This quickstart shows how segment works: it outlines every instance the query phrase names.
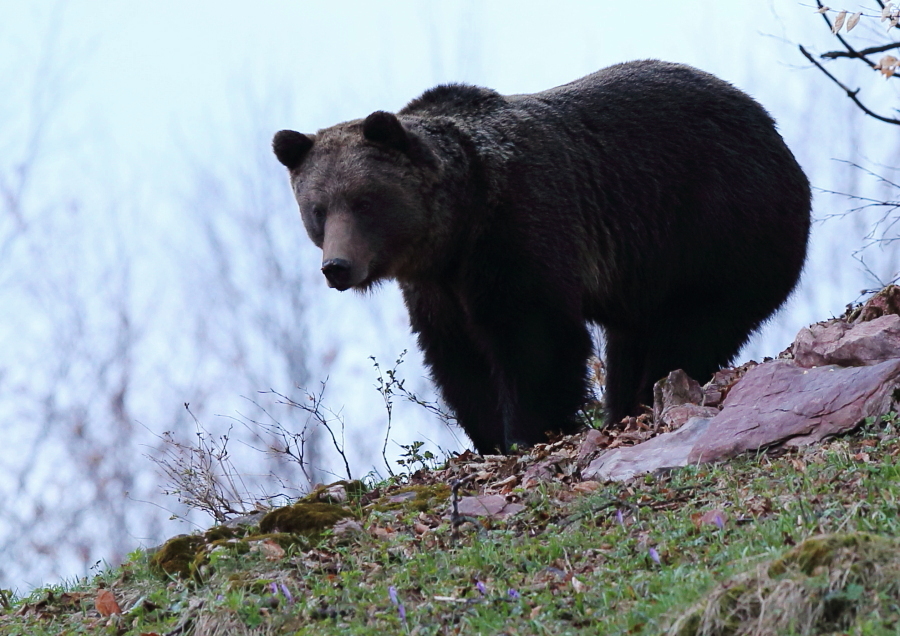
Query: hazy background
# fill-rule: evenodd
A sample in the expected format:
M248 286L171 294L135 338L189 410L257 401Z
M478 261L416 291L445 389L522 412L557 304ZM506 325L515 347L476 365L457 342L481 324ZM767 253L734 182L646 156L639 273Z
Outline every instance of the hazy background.
M272 441L249 422L280 422L287 430L302 431L307 416L262 392L271 389L303 402L302 386L318 391L327 378L324 403L343 418L346 455L355 477L387 472L381 454L387 418L370 355L387 369L405 348L410 351L400 369L409 389L431 396L396 287L388 285L369 297L330 291L318 270L320 255L305 236L281 166L270 155L271 134L284 127L308 132L381 109L394 110L437 82L464 81L515 94L556 86L613 63L638 58L659 58L693 64L729 80L761 101L777 119L782 133L817 188L885 197L882 185L837 159L862 163L886 175L899 163L895 128L869 120L796 51L797 42L823 50L837 47L812 7L789 0L766 2L573 2L484 1L301 2L19 2L0 0L0 434L0 586L21 590L88 572L99 559L116 564L131 550L211 522L179 505L151 458L165 451L162 434L192 444L197 430L183 403L214 438L225 434L250 494L281 492L270 471L301 489L308 484L296 465L251 449ZM866 252L868 271L853 257L871 227L873 211L817 222L804 283L787 307L746 347L741 359L778 354L808 322L827 318L898 270L896 250L874 248ZM396 403L388 452L391 463L402 451L399 445L422 439L433 452L460 450L466 441L413 405ZM344 467L329 438L311 429L306 446L313 480L329 481ZM848 66L844 77L884 111L897 104L896 84ZM851 207L845 198L816 194L815 213L822 220ZM882 27L865 19L852 34L860 42L882 42ZM645 125L666 127L665 103Z

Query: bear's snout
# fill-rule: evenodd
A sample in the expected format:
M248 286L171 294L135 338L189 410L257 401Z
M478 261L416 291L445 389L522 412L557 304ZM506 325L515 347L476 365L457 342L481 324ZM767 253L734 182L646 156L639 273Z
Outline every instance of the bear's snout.
M364 285L368 277L372 260L372 251L359 228L350 214L337 212L329 215L325 223L323 243L323 254L322 271L326 278L330 287L343 291L349 288Z
M330 287L343 291L352 285L351 277L352 269L352 265L348 260L340 258L333 258L324 261L321 269L327 280Z

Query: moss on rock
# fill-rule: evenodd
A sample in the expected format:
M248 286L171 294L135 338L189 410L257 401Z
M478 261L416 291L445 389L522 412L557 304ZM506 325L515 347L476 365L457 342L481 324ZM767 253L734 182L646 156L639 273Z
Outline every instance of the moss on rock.
M216 526L201 534L177 536L166 542L150 557L150 567L156 573L164 577L176 576L185 579L193 578L199 580L210 573L210 556L223 550L226 554L241 555L249 553L254 542L273 541L286 551L297 546L304 550L317 542L325 532L342 519L355 516L352 512L341 506L329 503L302 501L293 505L273 510L262 517L258 529L250 526ZM347 494L358 498L364 490L361 482L338 482Z
M190 578L194 573L194 564L198 554L206 544L204 535L182 535L173 538L166 542L150 559L149 565L154 572L163 576L178 576L182 578Z
M409 510L419 512L426 512L433 511L442 506L449 500L451 489L447 484L439 483L438 484L409 486L400 489L388 496L382 498L373 506L376 511Z
M206 541L212 543L210 542L222 541L236 538L242 536L247 531L242 527L234 528L229 526L221 525L219 526L215 526L207 530L203 535Z
M315 540L325 531L329 529L342 519L356 516L348 510L338 505L322 503L299 503L274 510L265 515L260 522L259 529L261 534L278 533L290 533L304 536L311 540Z

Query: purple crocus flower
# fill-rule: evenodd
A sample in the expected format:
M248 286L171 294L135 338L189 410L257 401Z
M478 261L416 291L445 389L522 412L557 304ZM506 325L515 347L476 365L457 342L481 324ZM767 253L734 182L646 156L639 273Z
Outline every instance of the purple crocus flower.
M486 594L486 590L484 585L480 580L476 580L475 584L476 588L480 593L483 596L487 595Z
M292 604L294 600L291 593L288 588L283 582L280 585L282 593L287 601Z
M661 564L660 556L659 555L656 549L652 547L650 547L648 551L650 558L657 564Z
M616 520L620 525L624 527L624 518L621 509L617 509L616 514Z
M520 593L516 590L512 588L509 588L508 593L509 597L514 600L519 600L521 597Z
M397 607L398 613L402 621L406 622L406 613L404 605L399 601L397 591L395 586L389 586L388 590L390 599L393 604Z

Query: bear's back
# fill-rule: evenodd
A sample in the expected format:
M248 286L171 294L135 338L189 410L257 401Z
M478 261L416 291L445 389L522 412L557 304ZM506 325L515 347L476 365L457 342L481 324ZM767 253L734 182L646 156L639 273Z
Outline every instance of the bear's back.
M413 115L429 117L463 117L475 115L486 115L505 104L505 98L497 92L491 89L460 83L452 83L437 86L426 91L420 96L414 99L397 114L402 115Z
M765 109L748 95L727 82L705 72L686 65L655 60L642 60L617 64L563 85L537 93L505 97L507 103L532 114L550 115L570 125L587 124L587 128L602 127L605 135L618 136L617 132L629 135L633 141L645 135L658 143L666 138L681 145L685 138L698 133L716 136L726 131L737 139L744 137L739 131L749 126L771 140L777 137L772 118Z

